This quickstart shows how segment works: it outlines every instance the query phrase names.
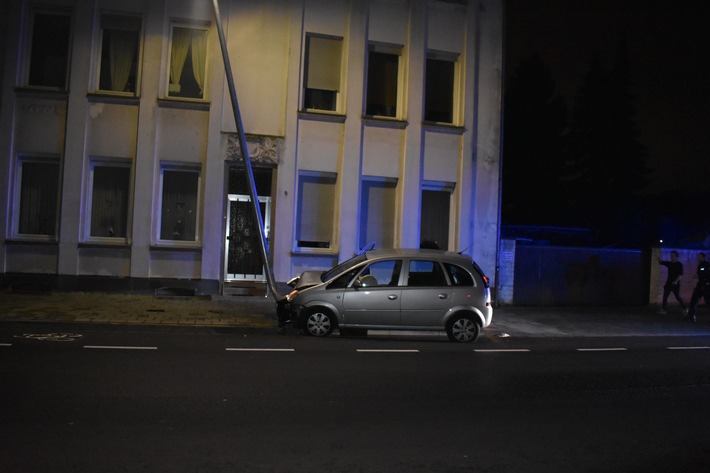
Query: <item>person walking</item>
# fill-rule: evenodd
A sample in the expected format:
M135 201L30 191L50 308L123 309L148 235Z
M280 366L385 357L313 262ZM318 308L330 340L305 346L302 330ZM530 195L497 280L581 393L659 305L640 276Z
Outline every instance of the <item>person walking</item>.
M659 258L659 264L668 268L667 277L663 292L662 305L661 309L659 313L664 314L666 313L668 297L672 292L683 311L683 315L687 315L688 313L687 309L680 296L680 283L683 273L683 265L678 259L679 253L673 249L670 254L670 261L666 261Z
M702 296L705 300L706 305L710 296L710 262L706 261L706 253L700 252L697 257L698 264L696 273L697 275L697 283L693 291L689 305L688 320L692 322L696 321L696 312L697 304Z

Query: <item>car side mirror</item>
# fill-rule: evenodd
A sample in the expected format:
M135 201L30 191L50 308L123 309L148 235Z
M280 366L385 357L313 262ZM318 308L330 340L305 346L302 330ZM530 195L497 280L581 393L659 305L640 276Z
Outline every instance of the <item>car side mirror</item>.
M371 287L377 286L378 284L377 280L374 276L370 275L366 275L357 278L353 283L353 287L356 289Z

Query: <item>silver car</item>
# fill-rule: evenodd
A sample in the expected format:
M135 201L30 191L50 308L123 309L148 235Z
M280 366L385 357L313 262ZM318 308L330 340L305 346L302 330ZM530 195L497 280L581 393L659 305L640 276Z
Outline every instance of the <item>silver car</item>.
M290 322L312 336L327 336L337 327L340 331L369 329L392 330L445 330L450 340L457 342L471 342L477 339L481 330L491 324L492 310L488 280L476 263L465 255L437 250L400 249L370 251L350 259L327 271L307 271L290 281L293 291L277 303L280 327Z

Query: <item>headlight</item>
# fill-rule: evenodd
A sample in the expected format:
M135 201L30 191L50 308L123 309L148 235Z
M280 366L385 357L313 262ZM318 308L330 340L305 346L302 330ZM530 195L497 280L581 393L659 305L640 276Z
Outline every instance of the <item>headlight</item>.
M299 292L298 290L294 290L286 296L286 300L287 302L291 302L296 296Z

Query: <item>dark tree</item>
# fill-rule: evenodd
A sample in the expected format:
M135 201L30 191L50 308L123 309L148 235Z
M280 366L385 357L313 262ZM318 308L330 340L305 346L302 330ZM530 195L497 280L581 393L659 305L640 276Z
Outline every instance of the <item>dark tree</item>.
M566 104L549 72L537 54L530 58L522 60L515 69L506 87L504 115L505 132L504 138L503 177L503 221L507 224L537 224L558 225L564 206L561 194L560 178L563 161L563 136L567 123L567 111Z
M615 243L623 239L625 223L634 218L638 192L644 188L648 171L646 167L647 150L639 141L639 133L635 120L634 98L631 92L631 83L625 45L622 39L613 68L608 72L603 69L598 56L593 59L589 72L585 77L572 113L571 130L565 170L568 193L576 211L576 222L598 230L603 243Z

